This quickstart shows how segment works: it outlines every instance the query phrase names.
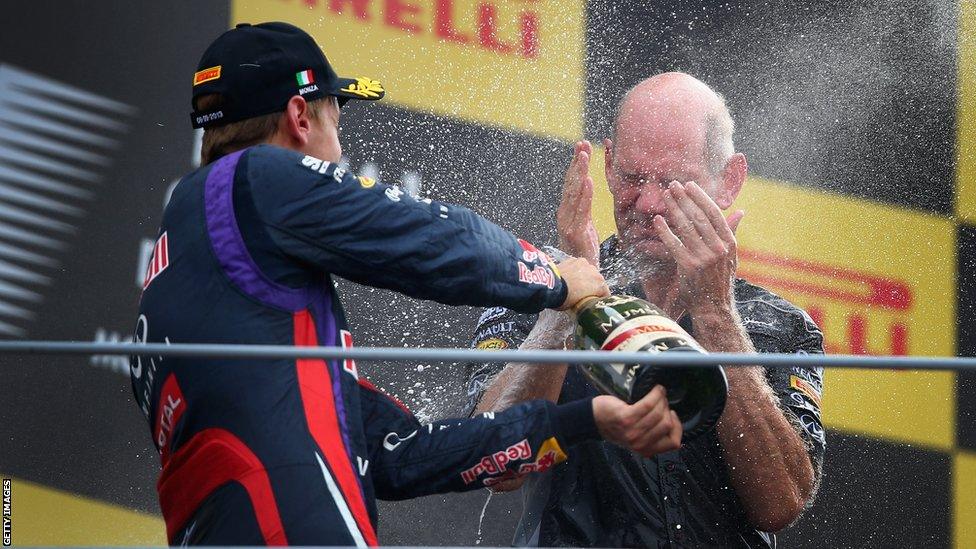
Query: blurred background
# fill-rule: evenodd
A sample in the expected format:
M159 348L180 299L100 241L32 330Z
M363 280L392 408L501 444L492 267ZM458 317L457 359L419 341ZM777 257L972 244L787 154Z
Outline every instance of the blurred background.
M553 242L555 207L574 140L606 138L615 105L630 86L659 71L680 70L696 75L725 96L737 125L736 146L749 157L751 177L738 204L748 212L740 228L741 274L806 308L826 333L828 353L946 356L976 354L976 4L971 0L829 0L820 2L543 0L229 0L201 2L36 0L3 2L0 20L0 338L118 341L129 339L144 271L168 193L181 175L195 168L199 137L189 125L191 78L200 54L211 40L237 22L290 21L315 36L340 74L378 78L388 90L387 101L344 108L341 126L348 166L421 195L464 204L536 243ZM976 547L976 376L944 372L831 370L825 377L824 418L829 429L825 476L815 507L779 538L785 547ZM127 360L116 357L62 358L0 356L0 476L13 479L13 540L15 544L165 544L154 488L159 466L146 426L130 395ZM489 496L485 491L381 505L380 540L386 544L508 545L522 505L518 495ZM479 310L441 307L346 283L340 288L359 346L468 346ZM363 364L361 369L427 420L455 415L464 400L459 364ZM600 148L595 155L598 229L604 237L614 231Z

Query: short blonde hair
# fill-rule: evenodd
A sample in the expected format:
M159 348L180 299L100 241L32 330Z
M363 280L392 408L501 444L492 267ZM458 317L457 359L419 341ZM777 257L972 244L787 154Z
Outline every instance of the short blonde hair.
M201 165L206 165L226 155L245 148L268 141L275 135L283 113L276 112L218 126L205 128L201 149ZM219 94L201 95L196 102L196 110L201 111L208 111L218 109L223 104L223 97ZM310 118L319 120L323 100L319 99L308 102Z

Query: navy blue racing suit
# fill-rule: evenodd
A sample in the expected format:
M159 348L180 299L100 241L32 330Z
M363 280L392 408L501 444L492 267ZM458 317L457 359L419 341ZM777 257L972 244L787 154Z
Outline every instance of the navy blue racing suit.
M157 486L170 544L377 545L375 498L402 499L439 492L475 489L511 475L544 470L566 458L565 448L597 436L590 401L560 407L540 400L472 419L442 421L423 426L401 404L369 384L351 360L268 360L132 357L131 374L134 392L161 455L162 469ZM273 146L257 146L225 157L186 176L171 195L145 279L135 337L138 343L226 343L349 346L353 343L331 275L448 304L499 305L528 312L561 305L568 291L555 266L532 246L461 207L412 198L396 188L351 175L336 165Z

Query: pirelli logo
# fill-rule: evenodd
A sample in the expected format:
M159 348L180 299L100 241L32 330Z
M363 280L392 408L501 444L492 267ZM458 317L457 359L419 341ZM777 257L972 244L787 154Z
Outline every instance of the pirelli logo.
M386 91L388 100L398 105L423 112L575 142L583 132L584 63L586 6L584 0L327 0L273 1L231 0L232 25L252 21L286 21L305 29L332 57L342 60L345 67L365 67L396 85ZM353 93L382 94L376 82L366 79L353 86ZM432 75L431 79L416 78L418 74Z
M221 77L221 72L222 66L219 65L214 67L209 68L196 72L193 79L193 86L196 86L200 84L218 79Z
M907 316L913 306L914 298L912 288L906 281L806 260L746 249L739 249L739 274L747 280L771 290L795 302L806 310L825 334L825 350L829 353L876 355L908 355L909 327ZM869 333L877 333L879 328L885 336L882 341L869 344Z

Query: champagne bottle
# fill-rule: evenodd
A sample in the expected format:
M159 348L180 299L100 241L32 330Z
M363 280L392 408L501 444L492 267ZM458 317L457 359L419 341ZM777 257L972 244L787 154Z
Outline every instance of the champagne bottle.
M657 384L666 388L669 405L683 423L683 441L689 441L713 428L724 409L728 388L726 376L721 366L695 367L668 367L666 363L650 365L615 363L587 363L578 366L597 389L604 393L616 396L629 403L634 403L644 396ZM642 351L653 353L692 352L706 352L688 333L656 306L642 299L625 295L586 299L574 307L577 317L575 344L577 349L633 352Z

